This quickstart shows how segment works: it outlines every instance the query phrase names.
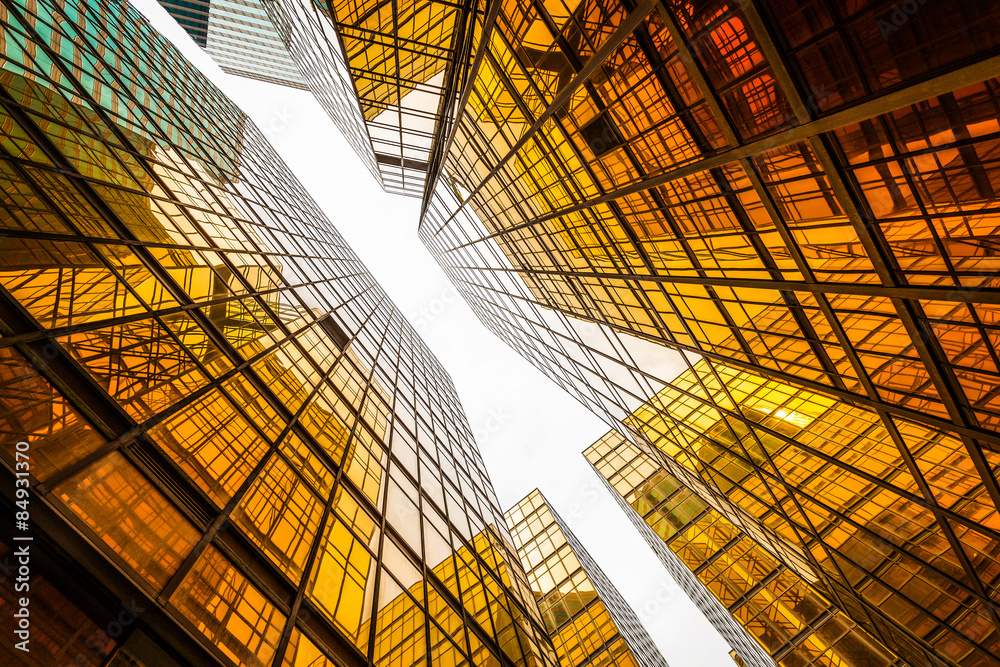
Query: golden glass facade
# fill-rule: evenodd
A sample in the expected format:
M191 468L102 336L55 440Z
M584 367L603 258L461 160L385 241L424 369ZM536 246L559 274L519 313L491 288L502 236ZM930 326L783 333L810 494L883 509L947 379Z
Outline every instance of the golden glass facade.
M813 0L684 1L502 2L478 60L420 223L420 236L486 326L624 433L883 644L914 665L997 665L1000 652L1000 484L1000 356L996 143L1000 137L1000 5L986 0L963 3L828 2Z
M556 660L450 377L251 122L124 1L11 0L0 3L0 227L0 433L6 443L30 442L33 570L33 657L43 664L313 666L320 665L554 667ZM15 449L3 447L3 511L13 507ZM0 650L0 664L17 664L21 658L7 641ZM5 540L0 559L11 556Z
M896 4L876 1L834 11L821 2L780 0L633 3L593 0L570 4L504 4L459 121L420 231L426 243L470 294L496 285L506 271L526 286L516 297L678 349L754 369L959 434L977 447L998 445L1000 364L993 325L997 296L991 143L1000 130L995 101L1000 10L993 2L964 3L963 13L933 2L891 30L883 26ZM860 56L836 75L818 62L839 50Z
M439 140L451 125L452 115L486 19L485 2L472 0L455 3L436 0L408 0L390 3L379 0L241 0L235 5L229 0L158 0L182 26L228 72L299 88L303 80L373 175L387 192L423 198L429 172L439 160L443 145ZM266 74L276 64L281 77ZM293 63L293 72L286 72L288 62Z
M528 580L562 667L612 667L668 667L666 663L632 610L537 488L504 514L518 554L527 572Z
M781 667L862 667L906 665L811 587L805 580L772 556L754 540L614 430L584 452L587 458L613 491L625 510L638 516L647 540L665 563L675 557L681 567L691 571ZM744 665L760 664L759 658L745 646L733 650Z
M893 419L894 433L877 412L703 358L627 419L626 427L669 470L811 584L906 660L917 665L935 659L962 665L996 665L1000 638L994 616L998 585L1000 545L996 532L996 513L960 439L916 423Z

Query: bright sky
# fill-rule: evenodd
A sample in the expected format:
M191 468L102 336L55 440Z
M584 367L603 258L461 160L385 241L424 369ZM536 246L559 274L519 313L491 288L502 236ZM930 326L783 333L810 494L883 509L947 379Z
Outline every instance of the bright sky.
M419 200L384 194L310 93L224 74L154 0L133 0L133 4L197 66L251 117L403 313L407 315L454 380L504 512L538 486L635 611L671 667L718 667L732 664L726 643L673 581L580 454L610 428L485 329L457 293L417 237Z

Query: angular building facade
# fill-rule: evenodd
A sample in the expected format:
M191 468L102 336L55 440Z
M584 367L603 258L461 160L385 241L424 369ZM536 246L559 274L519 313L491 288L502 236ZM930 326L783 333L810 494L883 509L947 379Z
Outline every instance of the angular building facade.
M997 356L1000 268L996 252L1000 65L997 3L826 3L803 0L644 2L585 0L558 5L508 3L497 9L489 40L484 40L420 222L420 236L486 326L589 406L882 644L913 665L998 665L1000 652L1000 514L1000 360Z
M0 210L0 432L4 436L2 508L19 522L0 538L4 643L0 663L39 665L249 665L265 667L384 665L555 666L557 661L450 378L253 124L124 1L43 0L0 3L0 166L3 182ZM13 637L27 622L31 633L26 653L14 647ZM29 600L30 620L15 625L22 597Z
M935 664L948 658L959 664L994 664L997 659L992 597L977 595L978 586L995 591L994 559L997 551L992 534L993 513L984 489L974 485L970 464L959 440L917 424L907 424L907 437L922 444L913 452L913 473L876 412L738 369L701 360L626 420L627 430L666 470L756 543L910 664ZM736 409L726 409L703 399L705 389L723 391ZM912 491L922 487L941 501L929 507ZM718 378L715 384L701 382L709 372Z
M742 665L874 667L905 664L822 596L805 581L663 468L613 430L584 453L651 547L679 583L733 647ZM733 628L735 618L746 632ZM724 611L720 614L715 611L721 604ZM757 641L747 641L746 633Z
M576 0L465 5L451 32L444 70L402 57L386 79L383 56L409 38L408 27L379 18L384 5L369 2L336 25L350 86L361 109L381 99L400 100L423 79L440 101L429 138L419 235L485 325L608 422L882 644L910 663L953 666L1000 665L1000 316L1000 263L997 246L1000 175L1000 6L995 1L830 3L816 0ZM373 40L349 41L363 24ZM375 106L357 117L370 129Z
M477 37L481 37L485 2L448 2L421 0L395 3L379 2L292 0L197 0L193 2L158 0L186 31L229 73L310 90L379 183L387 192L422 198L436 146L450 124L451 112L467 72ZM274 66L281 76L265 73Z
M627 488L642 488L642 483L654 476L657 465L615 431L611 431L584 453L601 478L603 485L612 493L615 500L623 509L627 517L682 590L731 647L730 654L740 667L776 667L774 659L708 588L669 548L665 548L664 540L646 521L646 513L640 514L631 503L640 497L636 492L628 493Z
M504 514L520 559L527 572L529 585L538 603L545 626L551 636L561 667L583 667L589 665L628 667L668 667L635 614L541 493L535 489Z
M258 80L304 90L308 88L286 46L285 32L272 23L266 8L267 3L259 0L227 0L223 2L207 0L162 0L163 7L180 24L196 43L208 52L225 72Z
M980 470L991 465L984 451L997 449L997 375L991 315L997 289L992 237L990 137L1000 128L992 105L997 46L991 42L999 11L993 3L972 3L964 14L927 6L883 38L878 31L893 3L833 15L817 3L772 1L752 3L584 3L555 17L538 7L500 14L420 227L424 240L493 328L531 333L555 311L615 332L799 384L884 413L889 430L894 418L916 421L954 434L967 442ZM818 65L817 52L855 54L855 61L834 57L845 71L830 72ZM551 54L537 63L525 60L527 44ZM613 397L616 390L600 380L586 383ZM918 63L920 48L942 55Z

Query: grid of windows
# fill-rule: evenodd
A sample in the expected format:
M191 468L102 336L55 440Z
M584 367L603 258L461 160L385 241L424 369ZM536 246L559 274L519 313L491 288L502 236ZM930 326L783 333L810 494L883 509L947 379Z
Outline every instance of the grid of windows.
M285 44L285 31L275 27L269 17L265 0L158 0L164 8L219 65L227 73L300 89L308 89Z
M145 632L182 639L163 642L179 663L296 667L326 664L543 666L557 662L449 376L250 121L122 0L100 3L71 0L0 1L0 220L4 261L0 269L0 432L6 442L31 442L35 512L52 519L39 528L80 578L110 597L130 595L148 612L102 647L124 646L114 659L126 659ZM69 622L92 628L69 606L43 632L62 637ZM4 468L13 490L13 449L4 449Z
M584 454L608 485L626 512L631 514L661 559L674 562L697 577L707 589L779 665L790 667L845 665L873 667L904 664L814 590L812 586L779 561L701 498L616 432L609 433ZM739 655L748 664L759 664L758 651L740 644Z
M958 439L916 423L882 418L875 412L744 371L702 359L628 419L629 426L677 467L687 469L724 497L726 505L769 534L783 561L807 578L826 581L826 595L855 600L868 609L865 616L884 615L903 628L907 638L891 627L882 630L901 654L914 655L916 643L960 664L993 664L1000 636L991 615L998 582L995 561L1000 549L996 527L997 514L982 483L977 485L969 457ZM714 402L702 400L706 394L719 396Z
M419 234L487 327L632 438L678 480L837 608L909 661L964 667L995 664L1000 650L1000 455L996 144L1000 134L1000 6L988 0L961 3L835 3L828 0L515 0L493 3L281 1L263 5L296 66L367 165L389 190L425 195ZM102 532L108 506L130 519L99 535L102 550L232 660L240 654L234 635L275 660L320 638L298 613L313 609L368 657L388 662L476 654L480 641L516 661L541 626L517 570L500 594L484 583L469 607L461 584L444 605L463 610L461 631L436 613L427 571L418 591L401 563L433 569L450 557L456 582L504 580L495 569L511 558L491 492L448 379L242 115L193 74L179 82L160 53L137 71L121 55L137 24L57 0L41 4L67 15L51 28L34 4L4 0L2 132L8 263L0 272L4 385L18 400L5 429L40 435L38 480L81 531ZM233 631L196 615L206 591L181 588L195 574L220 584L211 604L230 605ZM207 40L193 3L175 3L197 38ZM269 573L270 589L245 573L238 551ZM118 52L92 35L102 21L113 27ZM397 611L365 619L377 598ZM302 513L293 531L281 512Z
M651 458L684 484L684 494L671 495L675 518L687 512L691 520L707 506L762 546L783 567L788 568L913 665L941 659L964 665L994 665L999 634L991 616L998 583L996 561L1000 548L995 527L997 515L982 484L976 484L971 462L958 439L909 421L893 420L891 433L876 412L704 359L670 383L652 401L636 410L624 424ZM648 467L642 474L615 455L616 470L637 488L652 476ZM672 537L668 523L658 524L662 539ZM622 441L622 434L613 434L605 440Z
M446 136L476 47L487 24L484 1L445 2L438 0L413 0L389 3L378 0L242 0L235 6L225 0L203 0L204 9L193 13L187 2L159 0L178 21L228 72L294 86L303 80L378 181L387 192L423 198L428 174L436 169ZM267 70L276 64L279 75L268 75ZM294 68L286 72L288 62Z
M1000 136L998 11L993 2L921 4L910 14L891 1L840 4L823 0L676 1L582 0L559 3L503 3L480 56L420 224L420 236L487 327L661 461L687 472L684 482L813 586L888 647L937 665L994 665L1000 650L997 588L1000 424L1000 360L997 356L996 141Z
M471 59L471 53L483 33L485 1L444 2L439 0L411 0L389 3L378 0L330 0L326 3L307 0L281 0L268 6L274 21L287 27L291 52L315 96L348 137L363 135L362 158L372 163L385 191L416 197L424 196L428 172L435 168L442 135L451 126L450 113L459 96Z
M993 437L1000 421L993 313L996 288L991 155L999 131L994 60L995 45L985 35L1000 17L990 2L969 11L961 30L985 36L966 42L972 64L937 76L929 86L903 87L930 75L914 70L850 98L849 114L830 92L821 104L792 85L797 81L768 17L791 12L786 3L646 3L631 11L627 3L589 1L567 11L512 4L501 12L454 135L438 187L421 224L423 239L460 281L490 286L492 270L514 271L536 303L668 345L833 389L847 399L877 402L891 411L951 428L971 438ZM943 9L920 13L896 31L923 32ZM546 50L547 56L531 56L522 44ZM878 11L851 20L878 23ZM506 257L506 268L491 261L497 249ZM799 14L810 17L822 3L812 3ZM590 58L600 44L600 68ZM601 41L617 26L614 43Z
M588 665L627 667L668 667L634 613L537 488L504 514L518 554L527 571L529 584L539 606L547 630L552 638L562 667L581 667Z

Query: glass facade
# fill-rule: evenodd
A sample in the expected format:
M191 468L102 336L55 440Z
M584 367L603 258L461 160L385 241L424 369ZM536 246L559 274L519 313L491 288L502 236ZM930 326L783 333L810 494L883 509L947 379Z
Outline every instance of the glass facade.
M449 118L471 61L471 54L482 34L485 0L442 1L438 0L408 0L392 3L375 0L336 0L320 4L320 11L303 12L308 0L281 0L281 6L298 4L298 8L286 10L302 16L310 13L313 35L322 31L333 33L338 41L330 40L324 59L343 58L355 105L359 108L384 188L390 192L422 197L441 134L450 126ZM299 21L303 50L312 49L315 55L316 42L305 29L306 21Z
M611 667L668 667L632 610L537 488L504 514L520 559L527 572L529 585L538 603L545 626L551 636L561 667L583 667L587 665Z
M973 2L961 13L939 4L925 7L890 32L893 2L871 2L835 9L816 1L645 3L589 0L566 5L504 4L452 135L452 143L421 224L422 238L474 300L502 281L494 274L508 272L520 283L516 298L681 350L759 370L959 434L973 445L998 444L1000 375L993 324L997 286L991 143L1000 131L995 105L998 8L993 2ZM816 64L839 50L858 56L838 74ZM951 57L916 56L924 50L947 51Z
M288 74L287 82L304 81L386 192L423 198L429 171L438 163L443 146L440 140L452 125L453 113L487 19L484 1L444 2L437 0L408 0L401 2L342 0L240 0L236 5L226 0L198 0L194 3L175 0L159 0L185 29L226 71L280 83L286 82L260 75L276 61L293 62L299 76Z
M880 643L914 665L1000 665L1000 537L997 510L1000 505L1000 360L998 348L997 167L1000 6L994 2L947 3L833 2L810 0L584 1L500 4L489 40L484 40L420 224L420 236L485 325L619 430Z
M701 608L714 608L720 601L728 613L720 619L707 610L706 614L735 648L735 652L744 665L775 664L785 667L828 666L876 666L906 665L799 577L677 479L613 430L584 453L669 570L682 582L693 573L703 585L681 584ZM735 618L757 642L756 646L744 640L726 624ZM700 591L711 591L712 601L699 599ZM774 662L758 657L762 647Z
M889 432L877 412L703 358L625 421L628 428L667 469L811 584L913 665L931 661L930 653L958 664L995 664L999 637L992 615L998 581L996 559L1000 546L994 534L996 515L959 439L912 422L892 421L898 430Z
M33 569L31 658L40 664L175 665L209 664L278 667L379 665L555 666L556 659L450 377L248 118L148 25L128 1L38 0L0 3L0 176L3 182L0 204L0 433L6 443L30 442ZM3 449L4 489L14 490L14 447ZM0 552L5 577L10 575L10 544ZM19 654L0 656L2 664L18 664ZM14 507L6 490L0 507Z
M663 539L651 529L642 516L626 501L635 494L622 496L618 491L619 486L623 489L630 483L639 481L636 474L631 474L631 468L623 466L623 461L633 461L642 458L643 462L649 461L656 468L651 459L645 457L618 433L613 430L586 451L585 455L592 466L596 466L602 482L625 512L628 518L683 591L733 649L729 653L741 667L776 667L773 658L748 632L720 602L697 576L669 549L665 547ZM617 485L608 482L613 478Z
M266 6L268 0L160 0L160 4L184 28L197 44L206 50L226 73L300 89L308 89L285 44L286 35L271 22Z

